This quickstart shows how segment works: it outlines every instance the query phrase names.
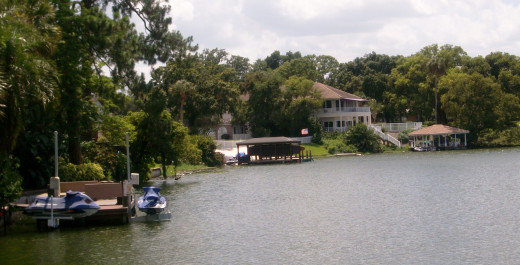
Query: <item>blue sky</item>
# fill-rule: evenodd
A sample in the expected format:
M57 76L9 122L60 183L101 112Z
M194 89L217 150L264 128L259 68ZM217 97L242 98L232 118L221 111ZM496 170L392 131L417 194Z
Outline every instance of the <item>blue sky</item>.
M520 1L506 0L385 0L212 0L170 0L174 27L185 36L192 36L202 49L223 48L232 54L247 57L253 61L259 58L263 59L274 51L299 51L303 54L330 55L342 62L347 62L371 52L393 55L409 55L432 43L460 45L471 56L486 55L495 50L520 55Z

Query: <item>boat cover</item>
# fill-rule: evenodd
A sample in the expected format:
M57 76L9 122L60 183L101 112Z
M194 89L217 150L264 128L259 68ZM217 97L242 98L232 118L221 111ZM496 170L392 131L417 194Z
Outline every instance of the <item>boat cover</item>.
M159 190L160 192L160 188L156 187L142 187L145 192L145 193L138 201L138 206L140 209L157 207L157 204L164 204L166 201L164 197L160 195Z
M80 214L80 216L85 216L93 214L99 210L100 206L96 203L87 195L81 192L77 191L70 191L69 189L64 197L56 197L52 198L52 206L51 203L51 197L42 196L36 198L34 202L24 209L24 213L30 215L47 215L51 212L51 207L54 212L61 214L74 215Z

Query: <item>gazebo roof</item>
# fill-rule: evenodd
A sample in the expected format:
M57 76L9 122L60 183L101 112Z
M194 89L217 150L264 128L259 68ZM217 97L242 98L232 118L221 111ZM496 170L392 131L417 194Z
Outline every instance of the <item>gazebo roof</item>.
M268 137L254 138L243 141L237 143L237 146L244 145L250 145L269 144L274 144L295 143L301 143L301 141L297 140L287 137L279 136L281 137Z
M440 135L459 134L468 134L469 132L470 131L466 130L449 126L440 124L436 124L431 126L414 131L408 134L411 136L428 135Z

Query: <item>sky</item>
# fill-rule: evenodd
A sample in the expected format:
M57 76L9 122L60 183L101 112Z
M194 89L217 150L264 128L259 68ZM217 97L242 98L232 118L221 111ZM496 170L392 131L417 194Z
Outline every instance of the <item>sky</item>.
M184 37L192 36L200 51L213 48L225 49L228 53L249 58L251 63L259 59L264 59L277 49L284 55L287 51L300 52L305 56L310 54L334 56L339 62L347 62L371 52L380 54L408 56L417 52L422 48L432 44L461 46L471 56L486 55L497 51L520 55L520 1L516 0L169 0L172 7L173 28L181 32Z

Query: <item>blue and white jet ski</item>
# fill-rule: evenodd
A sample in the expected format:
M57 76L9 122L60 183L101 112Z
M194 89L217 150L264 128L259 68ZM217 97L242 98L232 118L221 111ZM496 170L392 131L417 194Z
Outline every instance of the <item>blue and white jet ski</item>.
M149 215L158 214L164 211L166 208L167 203L165 198L159 193L160 188L154 187L143 187L145 194L139 198L137 204L140 211L144 212Z
M54 197L54 198L43 196L36 197L35 201L23 210L23 213L35 217L47 217L51 216L51 210L54 217L59 218L59 217L76 218L81 218L95 214L101 207L96 203L87 195L78 191L72 191L68 190L65 197Z

